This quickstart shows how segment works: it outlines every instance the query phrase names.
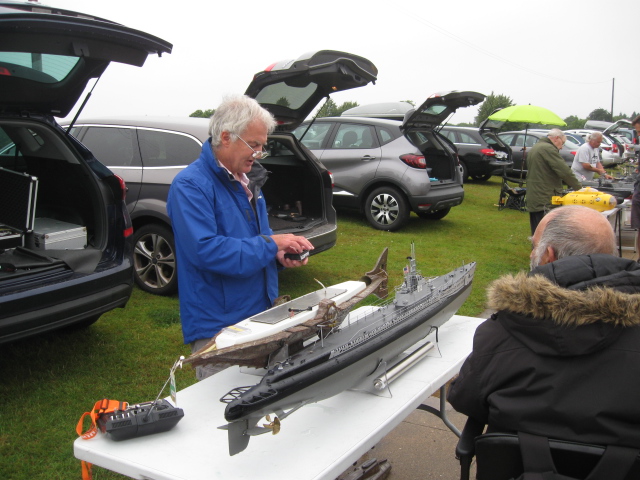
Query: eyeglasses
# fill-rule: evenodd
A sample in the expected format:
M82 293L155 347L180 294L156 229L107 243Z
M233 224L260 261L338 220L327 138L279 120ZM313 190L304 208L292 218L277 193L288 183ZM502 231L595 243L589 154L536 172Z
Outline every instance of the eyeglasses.
M263 150L257 151L259 150L256 150L252 147L243 139L237 134L233 134L244 143L247 147L253 151L252 158L256 160L260 160L265 158L269 156L269 153Z

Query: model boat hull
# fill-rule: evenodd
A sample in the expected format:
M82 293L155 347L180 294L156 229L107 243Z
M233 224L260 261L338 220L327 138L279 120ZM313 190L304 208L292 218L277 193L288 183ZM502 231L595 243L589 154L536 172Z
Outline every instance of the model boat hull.
M370 377L372 387L376 378L381 375L396 357L439 327L453 316L469 295L476 265L470 263L439 277L425 279L416 269L415 248L412 244L412 255L408 257L409 263L404 269L404 281L396 290L395 298L380 305L361 308L349 315L334 315L333 320L315 324L318 338L310 339L292 354L271 366L258 385L239 387L226 394L220 401L228 404L225 410L225 417L229 424L223 427L229 429L229 451L232 456L246 449L251 435L280 431L280 421L304 405L325 399L358 385ZM256 426L259 420L265 416L268 423L273 412L277 415L274 422Z
M318 341L315 346L306 349L321 348L327 351L324 355L308 360L319 364L296 372L287 371L286 366L281 370L274 369L269 371L258 385L227 406L225 416L227 421L237 421L247 417L260 418L273 413L327 398L354 387L368 377L376 378L393 359L426 336L434 329L442 325L454 315L469 295L471 288L470 282L454 297L450 297L434 310L419 313L398 325L390 327L387 331L366 339L342 354L334 354L344 346L325 339L323 348ZM294 357L302 358L308 352L304 351Z

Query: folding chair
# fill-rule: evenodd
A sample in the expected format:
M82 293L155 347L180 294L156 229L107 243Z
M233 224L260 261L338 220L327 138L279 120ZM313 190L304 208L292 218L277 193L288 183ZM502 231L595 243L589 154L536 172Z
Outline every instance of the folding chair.
M525 205L526 193L525 180L521 178L519 179L503 175L498 205L499 210L502 210L506 208L517 210L522 212L526 211Z

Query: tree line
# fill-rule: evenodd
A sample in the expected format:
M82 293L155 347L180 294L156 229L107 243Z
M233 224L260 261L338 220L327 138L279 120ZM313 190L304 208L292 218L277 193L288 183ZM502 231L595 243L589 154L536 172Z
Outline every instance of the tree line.
M478 127L489 116L497 109L504 108L515 105L512 99L508 96L491 92L481 104L473 123L460 123L456 126L465 126ZM610 112L603 108L597 108L590 113L585 119L572 115L564 119L567 125L564 129L583 129L587 120L594 120L614 122L621 119L631 119L636 117L639 113L634 111L631 115L627 115L621 112L619 115L612 116ZM359 106L357 102L351 101L347 101L338 106L330 97L318 111L316 117L322 117L339 116L346 110ZM190 117L198 117L209 118L215 112L215 108L206 110L197 110L190 115ZM501 128L501 130L521 130L525 128L525 124L518 123L506 122ZM288 106L288 102L285 98L281 98L276 103L281 105ZM403 100L405 101L415 106L415 102L408 100ZM546 126L542 125L540 128L548 127L555 128L554 126Z

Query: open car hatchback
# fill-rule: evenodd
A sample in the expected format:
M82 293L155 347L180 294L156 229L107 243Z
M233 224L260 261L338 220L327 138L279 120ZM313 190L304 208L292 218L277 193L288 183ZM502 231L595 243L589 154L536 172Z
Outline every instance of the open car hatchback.
M131 235L133 231L124 200L126 191L124 182L96 159L91 152L60 127L54 118L68 115L90 81L99 78L111 61L141 67L149 54L171 53L172 45L161 39L107 20L51 7L39 3L0 1L0 193L0 344L63 327L89 325L110 309L126 306L132 290Z
M462 170L457 157L456 147L437 131L437 127L459 108L479 104L486 96L476 92L449 91L431 96L415 110L410 104L403 102L377 104L354 107L339 117L325 117L303 123L294 131L302 144L309 148L332 173L334 180L333 199L335 208L359 209L373 228L389 231L398 231L409 221L412 212L422 219L439 220L445 217L453 207L461 204L464 197Z

